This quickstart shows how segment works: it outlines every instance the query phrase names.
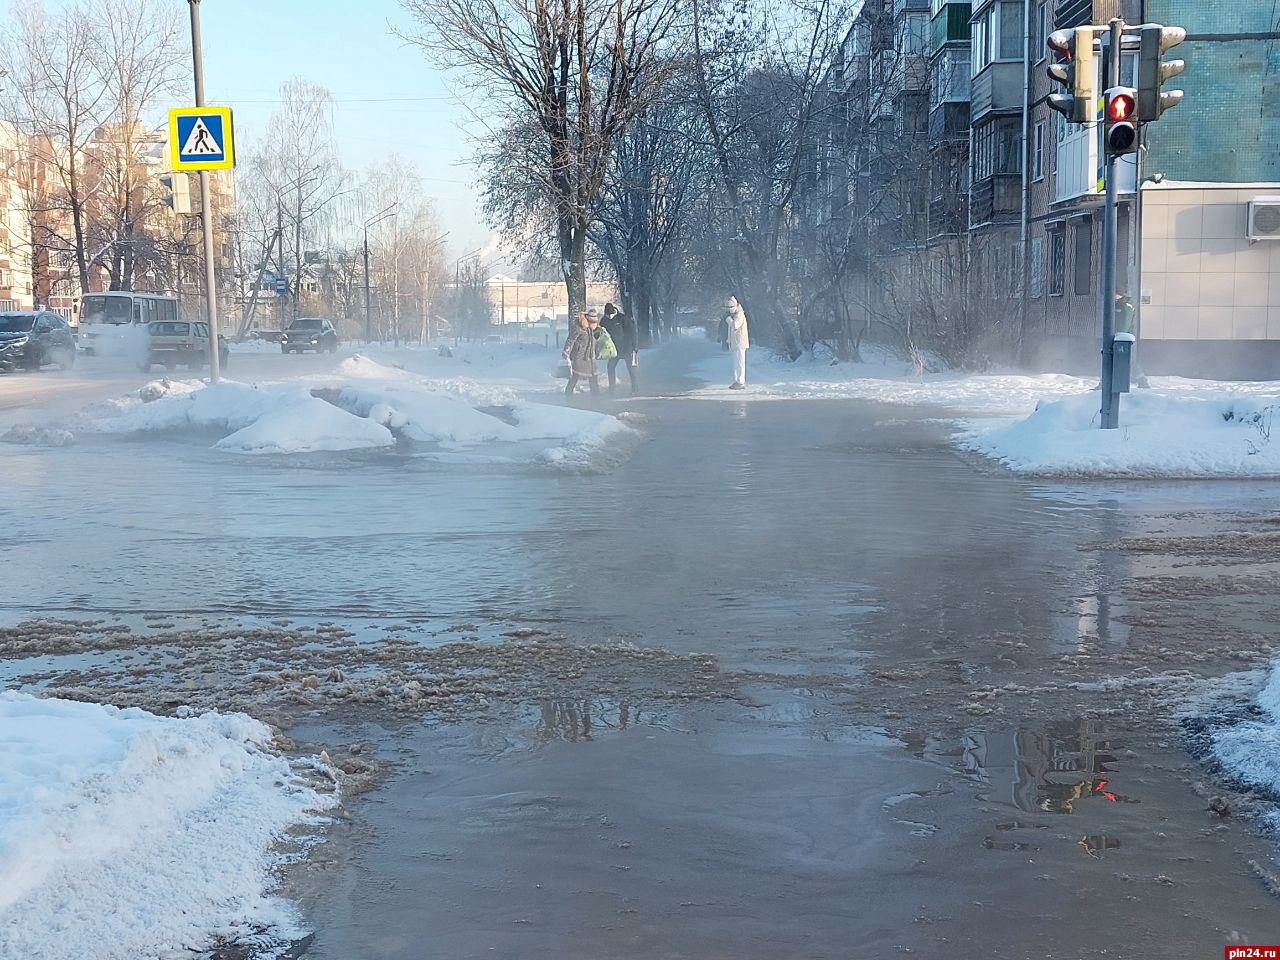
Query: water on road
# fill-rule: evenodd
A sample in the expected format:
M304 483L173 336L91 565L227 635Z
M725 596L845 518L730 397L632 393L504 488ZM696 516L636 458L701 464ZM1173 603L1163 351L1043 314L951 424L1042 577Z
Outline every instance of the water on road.
M1160 573L1161 558L1116 549L1128 540L1172 532L1186 536L1270 507L1267 484L1053 485L1014 479L954 453L935 411L838 401L763 402L689 399L683 374L705 346L681 344L645 368L654 397L601 405L641 415L645 441L616 469L590 473L523 467L481 469L388 455L235 459L201 441L86 439L71 448L1 448L4 579L0 619L161 617L180 626L244 622L339 623L363 641L387 624L413 620L484 636L522 625L553 629L573 643L624 641L677 654L709 653L741 682L733 698L630 697L625 678L452 723L297 722L300 742L367 742L392 769L384 784L354 805L311 871L291 881L316 935L306 954L318 958L859 957L910 951L923 956L1145 956L1194 956L1277 929L1275 906L1244 864L1264 847L1242 829L1224 834L1202 818L1195 765L1168 729L1070 686L1072 663L1142 651L1177 634L1122 585ZM1231 608L1220 615L1244 623L1257 610Z

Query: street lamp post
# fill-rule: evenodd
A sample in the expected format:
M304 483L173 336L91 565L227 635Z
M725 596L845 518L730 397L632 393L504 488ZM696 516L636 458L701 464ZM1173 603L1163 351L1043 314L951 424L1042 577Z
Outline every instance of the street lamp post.
M363 226L363 253L364 275L365 311L366 325L365 323L366 344L371 341L371 304L370 259L368 232L370 227L394 215L397 211L397 204L393 204L383 211L366 220Z
M216 382L220 379L219 328L216 282L216 267L209 171L201 170L199 176L201 199L201 211L206 282L206 294L209 334L209 360L211 381ZM201 107L205 106L200 19L200 0L188 0L190 13L194 80L195 106Z

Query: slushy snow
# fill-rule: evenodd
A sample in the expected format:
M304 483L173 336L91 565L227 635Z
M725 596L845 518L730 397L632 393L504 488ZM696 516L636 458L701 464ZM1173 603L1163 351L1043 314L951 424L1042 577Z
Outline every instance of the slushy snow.
M1272 667L1267 683L1257 697L1257 704L1261 711L1261 717L1218 730L1213 735L1213 751L1226 771L1244 783L1280 796L1280 663Z
M270 729L247 716L210 713L186 719L163 718L144 711L0 692L0 957L45 960L79 957L114 960L166 957L208 945L214 935L229 937L266 931L283 940L301 935L291 906L269 895L273 843L295 824L315 821L315 814L336 803L298 780L284 759L269 752Z

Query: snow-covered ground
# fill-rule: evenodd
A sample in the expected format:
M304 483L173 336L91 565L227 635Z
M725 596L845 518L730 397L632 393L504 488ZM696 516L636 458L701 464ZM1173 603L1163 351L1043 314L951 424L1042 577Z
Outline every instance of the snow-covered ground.
M219 434L214 448L242 454L289 454L388 448L403 440L415 444L424 455L558 462L592 450L612 436L628 429L613 415L523 399L523 394L555 389L554 365L545 349L502 345L482 350L477 347L445 355L437 351L382 350L378 359L361 354L334 361L330 371L256 383L226 381L213 385L194 380L159 380L87 417L88 429L110 434L179 434L197 432Z
M251 934L285 942L300 936L294 911L286 902L270 895L273 843L295 824L315 823L318 813L337 802L300 781L285 760L271 752L269 728L243 715L206 714L177 720L145 712L6 692L0 695L0 957L28 960L57 960L74 957L114 960L186 956L218 939Z
M1019 473L1049 476L1198 478L1280 476L1280 436L1271 444L1273 417L1280 408L1280 382L1221 382L1152 376L1150 389L1133 391L1121 400L1121 430L1099 430L1097 379L1061 375L918 373L908 364L883 351L870 351L870 362L833 364L827 359L804 358L795 364L776 359L761 349L749 355L749 389L740 393L715 385L703 389L698 396L744 400L851 399L945 408L958 419L955 441L958 447L984 455ZM727 380L728 355L702 362L697 375L712 382Z
M953 373L920 373L890 352L875 346L864 349L865 363L832 363L829 358L807 356L794 363L779 359L763 349L752 349L748 355L748 390L739 393L726 388L731 376L731 362L727 352L699 363L696 375L711 384L698 393L699 397L746 400L837 399L864 400L906 405L919 404L947 407L978 415L1006 415L1030 412L1041 398L1071 396L1087 392L1095 384L1080 378L1057 374L1030 375L1014 373L974 375Z
M978 452L1019 473L1062 476L1194 478L1280 476L1280 437L1272 444L1273 419L1280 408L1280 384L1168 383L1163 378L1153 378L1152 389L1135 391L1121 399L1121 428L1114 430L1098 429L1099 393L1046 402L1024 419L997 426L975 425L958 441L963 448Z

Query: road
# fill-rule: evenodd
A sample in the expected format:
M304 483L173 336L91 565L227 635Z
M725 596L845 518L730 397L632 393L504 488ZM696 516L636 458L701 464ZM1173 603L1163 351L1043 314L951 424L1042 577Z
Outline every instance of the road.
M1203 573L1175 554L1131 547L1155 536L1192 541L1229 523L1269 516L1274 491L1266 484L1051 484L1015 479L953 453L935 411L848 402L705 401L684 396L690 364L708 348L696 343L668 350L644 368L652 397L605 406L641 416L647 439L625 463L603 473L461 468L381 459L359 463L236 461L196 445L86 443L70 450L6 452L9 496L22 503L6 533L7 589L0 616L155 617L208 628L234 623L342 624L355 638L324 653L347 671L376 636L421 631L499 651L528 634L551 637L529 667L483 666L510 695L470 711L387 714L298 698L271 708L296 742L379 757L385 774L287 884L315 932L307 958L873 957L1202 957L1229 943L1274 941L1276 907L1248 862L1267 863L1272 850L1242 819L1218 824L1204 809L1210 776L1187 750L1160 694L1079 684L1143 667L1208 675L1243 666L1194 655L1256 635L1276 615L1273 584L1210 604L1152 584ZM50 401L115 388L114 380L48 378ZM291 358L258 357L235 368L276 372ZM616 668L618 642L654 651ZM561 646L596 651L549 666Z

